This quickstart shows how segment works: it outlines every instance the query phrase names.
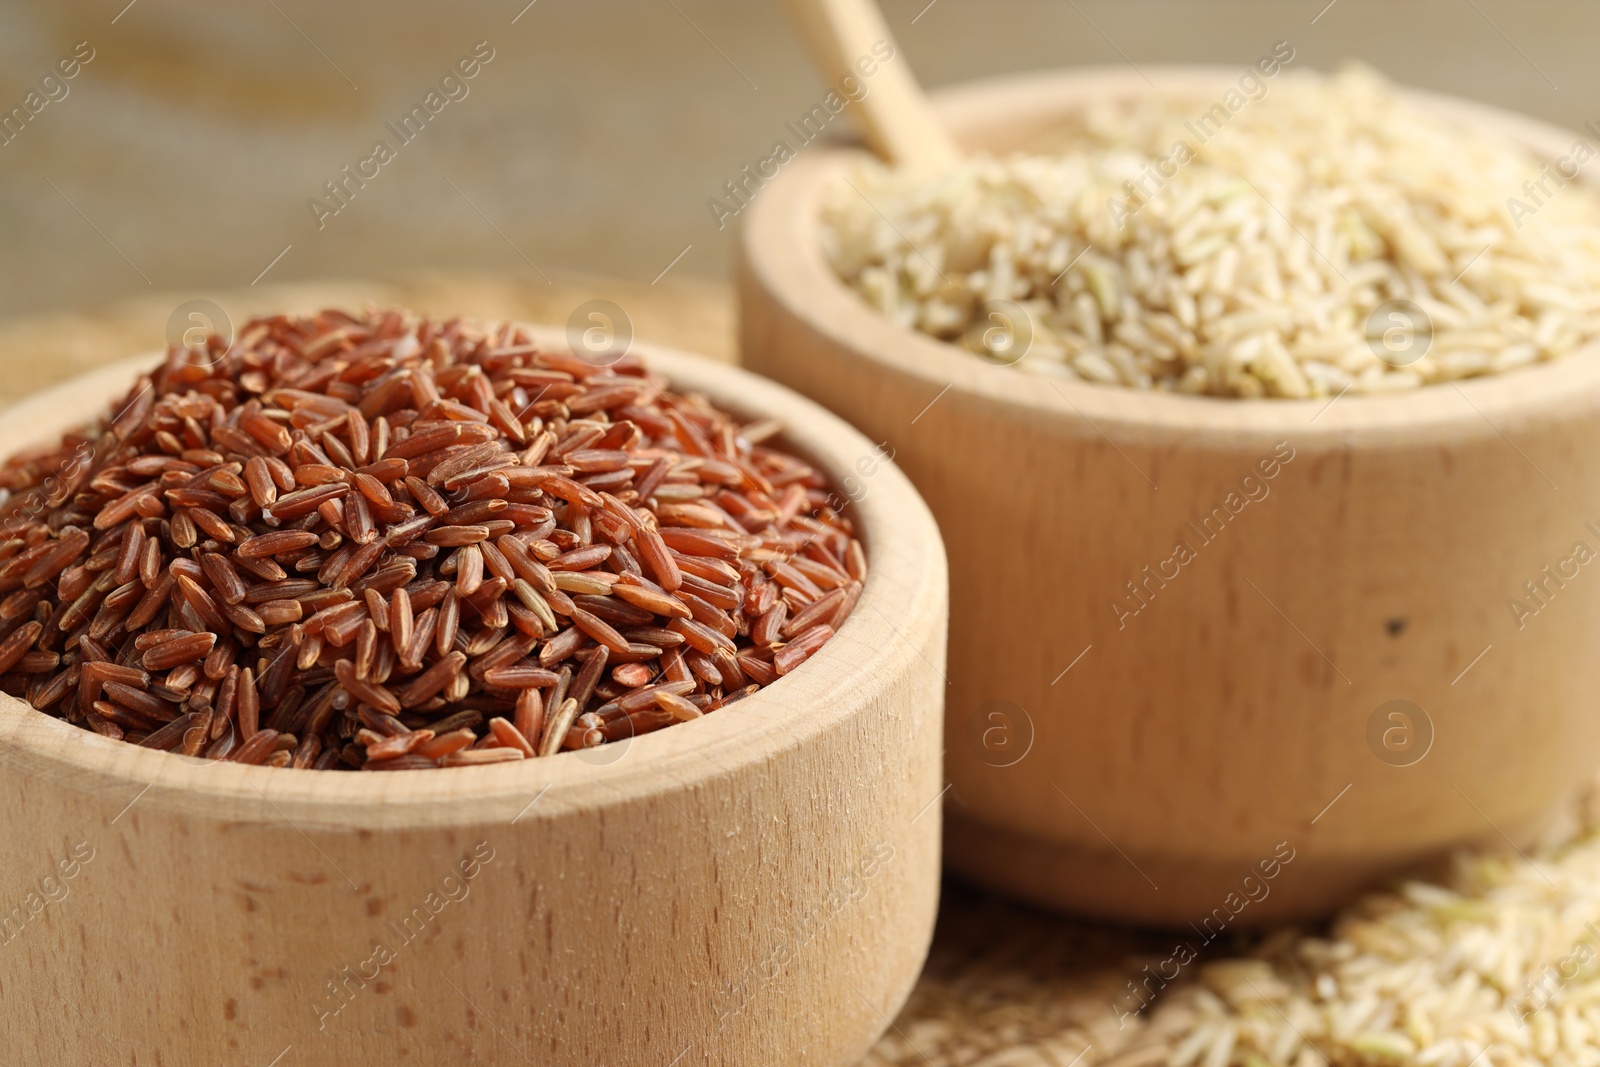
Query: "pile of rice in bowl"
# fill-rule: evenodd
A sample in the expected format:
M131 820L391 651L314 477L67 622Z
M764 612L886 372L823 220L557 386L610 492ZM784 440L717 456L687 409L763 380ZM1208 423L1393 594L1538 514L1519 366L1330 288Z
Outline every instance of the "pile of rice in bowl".
M893 322L1025 370L1101 384L1212 396L1301 398L1391 391L1495 373L1564 356L1600 335L1600 196L1581 173L1595 150L1580 140L1560 159L1546 160L1492 131L1466 128L1402 98L1370 71L1352 68L1332 78L1281 73L1248 98L1219 86L1214 98L1161 95L1095 104L1036 154L973 158L932 179L864 163L830 190L823 217L823 250L840 277Z
M594 748L718 712L801 667L850 615L865 585L867 556L822 472L782 450L776 421L741 422L701 395L679 393L632 354L599 361L542 345L520 325L420 319L400 311L275 316L248 322L231 345L214 336L201 349L176 346L96 422L0 462L0 691L101 736L183 755L279 768L390 770L475 766Z

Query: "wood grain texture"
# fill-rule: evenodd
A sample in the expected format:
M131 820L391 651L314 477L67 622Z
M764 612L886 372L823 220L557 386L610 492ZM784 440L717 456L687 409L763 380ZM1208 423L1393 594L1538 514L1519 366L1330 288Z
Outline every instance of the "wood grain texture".
M936 904L939 860L940 730L946 599L942 546L928 511L898 471L885 470L855 507L872 569L860 604L838 635L801 669L729 711L590 752L470 770L347 774L208 764L108 741L0 697L0 925L0 1046L8 1063L83 1063L102 1059L161 1065L228 1063L342 1065L377 1062L517 1064L855 1064L909 993L928 944ZM639 348L678 388L701 391L739 415L782 418L790 445L839 479L869 447L861 436L813 404L743 372L658 348ZM0 423L0 453L60 431L125 390L135 368L119 364L15 406Z
M1521 833L1592 772L1600 735L1590 701L1600 686L1600 579L1565 580L1522 630L1507 605L1582 541L1600 546L1589 520L1600 520L1600 361L1590 354L1493 378L1395 396L1256 403L1144 393L1050 380L988 365L952 347L897 329L847 290L826 267L815 236L821 193L854 154L838 149L801 158L765 190L745 218L739 272L742 356L747 365L817 399L893 450L940 520L952 561L951 679L945 761L953 785L946 852L954 868L994 888L1046 904L1124 920L1183 924L1218 908L1283 841L1297 855L1250 922L1321 913L1382 873L1460 844ZM944 120L968 150L1023 146L1087 100L1151 91L1133 71L1082 71L980 83L939 97ZM1369 722L1392 699L1418 704L1434 729L1431 751L1411 767L1387 763L1368 742ZM1571 135L1481 107L1419 97L1471 122L1505 129L1552 158L1568 150ZM1145 69L1161 89L1221 92L1230 71ZM1170 565L1178 541L1191 544L1194 560ZM1221 508L1215 534L1196 529ZM1265 495L1246 498L1251 474Z

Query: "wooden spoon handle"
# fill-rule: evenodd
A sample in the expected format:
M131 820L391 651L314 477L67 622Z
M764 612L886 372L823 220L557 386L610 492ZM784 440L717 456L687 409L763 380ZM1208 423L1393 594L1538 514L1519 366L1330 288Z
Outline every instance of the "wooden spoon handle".
M949 168L960 160L960 149L939 122L873 0L787 0L813 58L831 89L846 97L840 83L848 77L867 94L849 105L862 123L868 144L877 154L894 165L931 172ZM877 69L871 78L863 75L876 64Z

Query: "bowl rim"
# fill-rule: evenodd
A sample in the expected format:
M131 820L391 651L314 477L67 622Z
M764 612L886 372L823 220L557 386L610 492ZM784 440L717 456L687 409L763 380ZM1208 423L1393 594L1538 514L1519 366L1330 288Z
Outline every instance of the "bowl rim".
M588 762L581 753L478 767L368 773L347 773L252 766L182 757L102 737L0 693L0 767L118 796L133 803L200 806L214 819L248 822L288 819L298 826L359 830L466 824L528 816L529 822L616 806L670 791L683 791L770 760L848 722L892 686L899 673L883 664L922 657L930 625L944 626L945 564L943 544L930 512L908 480L892 463L883 463L865 494L848 505L869 560L868 578L856 608L833 638L793 673L739 702L735 714L715 714L591 751L626 745L609 763ZM784 444L820 467L836 486L873 445L856 430L809 399L742 369L671 348L635 342L631 350L680 391L700 393L741 418L776 417L784 424ZM0 423L0 455L82 423L127 391L134 375L158 364L162 354L146 354L79 375L9 407ZM564 346L566 331L534 325L536 342ZM926 620L907 629L890 619Z
M865 302L834 273L813 233L824 193L843 169L875 157L859 145L836 143L812 145L761 187L739 217L738 255L742 306L749 306L748 286L757 286L813 332L853 355L923 387L929 406L947 391L990 408L996 417L1021 417L1075 436L1108 436L1160 445L1203 442L1264 442L1292 435L1297 448L1382 447L1497 435L1531 420L1590 415L1600 406L1600 357L1600 342L1558 359L1501 373L1389 394L1341 394L1333 398L1255 400L1143 391L1063 379L988 364L945 342L899 327ZM1007 127L1046 121L1095 99L1216 91L1237 79L1243 67L1145 65L1140 72L1112 66L1026 72L959 83L932 93L934 105L960 143L971 144L990 131L998 114ZM1505 110L1441 94L1397 87L1398 96L1446 117L1506 134L1542 156L1553 158L1569 147L1577 134ZM1315 73L1300 69L1279 75L1303 81ZM1600 186L1600 176L1581 171L1579 180ZM746 334L744 344L759 348L764 339Z

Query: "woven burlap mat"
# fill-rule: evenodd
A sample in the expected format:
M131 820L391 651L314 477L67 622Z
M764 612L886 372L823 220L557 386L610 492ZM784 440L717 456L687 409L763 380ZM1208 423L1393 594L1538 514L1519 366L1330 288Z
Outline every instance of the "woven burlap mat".
M1148 1067L1167 1061L1194 1023L1182 1008L1118 1018L1129 981L1168 950L1171 936L1114 928L1048 915L948 879L928 964L905 1007L864 1062L865 1067ZM625 312L639 338L734 362L733 301L725 286L687 278L655 286L559 275L553 284L515 282L500 276L426 274L383 283L343 282L277 285L218 293L156 293L85 313L61 313L0 320L0 399L3 404L103 363L163 346L169 317L178 306L198 296L213 300L238 324L253 314L333 306L398 305L436 316L454 315L562 323L587 300L608 300ZM1300 936L1295 930L1248 934L1208 947L1208 958L1219 959ZM1597 810L1593 794L1574 808L1566 825L1594 825Z

